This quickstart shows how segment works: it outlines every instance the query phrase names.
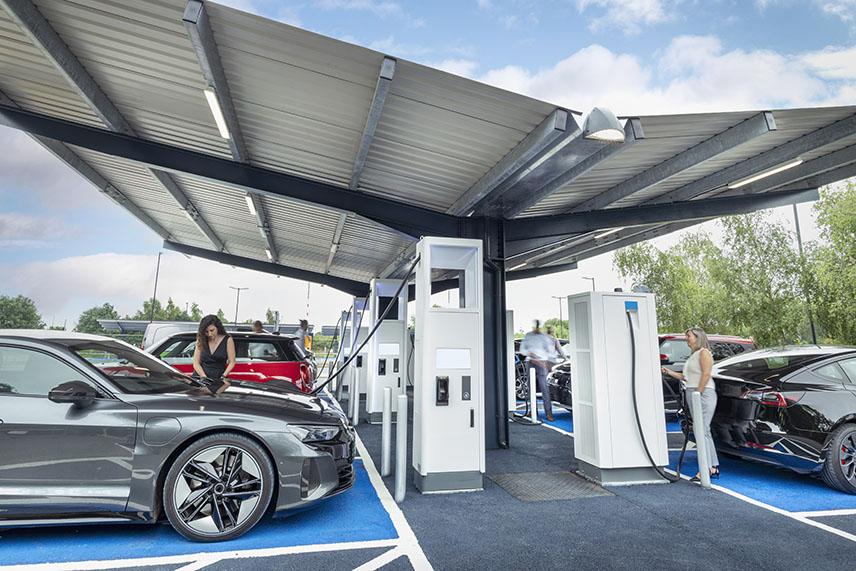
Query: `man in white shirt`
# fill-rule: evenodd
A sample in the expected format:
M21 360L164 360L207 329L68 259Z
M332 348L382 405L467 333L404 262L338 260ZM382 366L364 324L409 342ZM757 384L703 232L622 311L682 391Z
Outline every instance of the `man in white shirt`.
M535 368L538 389L541 393L547 420L553 422L552 405L549 389L547 382L547 374L550 363L555 357L556 340L541 332L539 319L533 322L533 330L525 335L520 347L520 353L526 356L528 364L527 371L531 367Z
M309 325L308 321L304 319L299 321L300 325L299 329L295 333L297 338L295 342L305 354L306 351L305 340L308 334Z

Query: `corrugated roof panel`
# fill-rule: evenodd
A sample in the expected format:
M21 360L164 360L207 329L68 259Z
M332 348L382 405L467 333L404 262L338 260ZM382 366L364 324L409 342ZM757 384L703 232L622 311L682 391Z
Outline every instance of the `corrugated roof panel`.
M150 5L90 1L83 4L64 0L40 1L38 5L42 13L138 134L148 139L229 157L228 143L220 137L202 91L206 86L194 52L182 24L184 2L159 3Z

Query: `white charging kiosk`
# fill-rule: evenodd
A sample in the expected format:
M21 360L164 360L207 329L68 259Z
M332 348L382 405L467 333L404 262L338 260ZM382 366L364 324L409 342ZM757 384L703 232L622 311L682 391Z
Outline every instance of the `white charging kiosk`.
M409 343L407 336L407 287L402 288L396 297L396 293L400 286L400 280L373 279L371 283L371 292L369 300L370 316L368 323L374 325L386 309L391 305L386 317L381 323L369 343L367 372L366 407L368 422L376 424L382 422L383 402L383 389L390 387L395 395L406 391L406 353ZM392 398L392 410L394 415L397 408L397 399Z
M415 368L413 442L414 483L422 493L482 490L485 467L484 416L484 380L482 256L481 240L426 237L418 243L417 252L420 257L416 273L415 330ZM458 296L452 296L450 307L439 307L446 299L445 295L432 300L431 290L432 278L434 282L443 279L458 279Z
M647 456L636 420L632 386L635 342L635 363L636 399L645 442L656 464L661 467L668 465L668 457L659 355L655 302L653 294L614 292L587 292L568 297L570 334L572 391L574 422L574 449L580 474L605 485L622 485L666 482L656 472Z
M369 299L355 296L350 313L350 319L342 339L344 347L340 358L343 364L365 339L368 331L369 319L367 313ZM352 388L351 381L356 377L359 388L359 394L365 394L367 387L367 374L368 348L366 346L349 365L349 370L344 373L347 377L346 385L349 391L349 399Z

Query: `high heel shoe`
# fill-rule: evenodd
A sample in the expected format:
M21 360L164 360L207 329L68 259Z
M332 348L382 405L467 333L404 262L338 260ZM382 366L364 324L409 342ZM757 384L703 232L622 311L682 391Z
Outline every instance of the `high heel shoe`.
M710 478L713 479L719 479L720 475L720 471L718 467L712 469L715 470L711 472Z

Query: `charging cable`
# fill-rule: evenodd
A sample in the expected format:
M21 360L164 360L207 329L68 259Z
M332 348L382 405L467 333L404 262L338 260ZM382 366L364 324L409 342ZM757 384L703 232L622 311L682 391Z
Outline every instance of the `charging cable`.
M635 417L636 422L645 453L651 465L657 472L660 476L670 483L674 483L680 481L680 465L679 463L677 476L672 476L664 471L654 460L647 444L642 427L637 398L636 393L636 339L631 315L631 311L627 310L626 313L628 326L631 339L631 386ZM683 459L683 450L680 458ZM686 440L685 438L684 450L686 446Z
M313 390L311 394L315 395L319 392L334 379L339 376L356 357L374 335L391 310L397 304L389 303L376 322L368 333L365 340L360 345L338 369L329 376L325 382ZM407 273L401 282L397 290L392 298L397 298L414 273L417 265L421 258L417 256L411 265ZM358 335L359 327L357 329L352 335Z

